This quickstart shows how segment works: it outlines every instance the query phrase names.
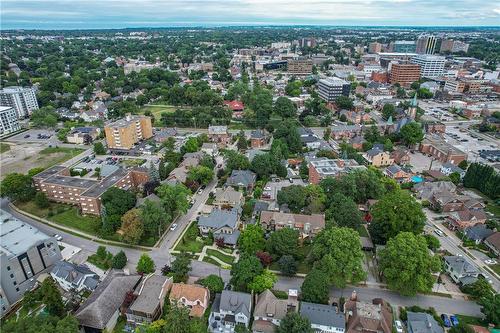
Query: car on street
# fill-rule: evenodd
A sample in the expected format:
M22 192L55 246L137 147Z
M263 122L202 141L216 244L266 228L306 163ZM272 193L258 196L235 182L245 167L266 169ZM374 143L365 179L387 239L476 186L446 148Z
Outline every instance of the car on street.
M23 137L25 138L29 138L30 136L30 134L27 134Z
M200 194L202 194L203 190L204 189L199 189L197 193Z
M293 183L293 179L291 178L289 178L289 182L292 183Z
M399 333L403 333L403 326L401 321L397 320L396 320L394 324L396 329L396 332Z
M444 234L441 230L437 229L434 230L434 231L438 236L443 237L444 235Z
M178 225L175 223L173 223L170 228L171 231L174 231L177 227Z
M459 324L459 320L458 320L457 316L453 315L450 315L450 319L452 326L457 326Z
M53 237L58 241L60 241L64 238L58 234L54 234Z
M441 314L441 319L443 320L444 326L448 328L451 327L451 323L449 318L447 314Z
M486 259L485 262L487 265L493 265L497 264L497 261L494 259Z

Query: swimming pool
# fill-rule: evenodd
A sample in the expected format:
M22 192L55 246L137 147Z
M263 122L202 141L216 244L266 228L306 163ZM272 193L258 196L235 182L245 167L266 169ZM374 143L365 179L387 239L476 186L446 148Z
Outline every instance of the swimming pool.
M415 183L419 183L423 181L423 178L420 176L412 176L411 179L411 181Z

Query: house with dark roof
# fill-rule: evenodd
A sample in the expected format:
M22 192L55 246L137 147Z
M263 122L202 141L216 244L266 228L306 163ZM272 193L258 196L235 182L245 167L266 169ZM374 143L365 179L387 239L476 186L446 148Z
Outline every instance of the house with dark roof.
M87 300L83 303L75 314L75 316L83 330L87 333L101 332L105 331L109 332L113 331L119 316L120 311L127 295L132 294L141 279L141 275L127 275L119 271L114 270L109 272L105 279L100 283Z
M490 229L484 224L480 224L471 227L465 228L464 232L466 236L468 239L473 241L477 244L479 244L485 240L488 237L495 233L496 232Z
M252 327L253 332L264 333L273 333L280 324L281 320L285 317L288 311L288 300L284 299L278 299L270 290L266 290L257 296L256 302L253 315L254 315L254 319Z
M228 178L226 182L226 186L232 186L238 188L243 188L250 191L254 188L256 180L256 174L249 170L232 170L232 174Z
M198 220L198 227L202 235L206 236L211 232L215 239L222 238L226 245L235 246L241 232L238 230L240 223L239 217L241 208L237 207L230 210L215 209L207 216L200 216Z
M245 293L228 290L223 290L221 294L216 294L211 310L209 318L209 330L213 332L234 333L236 325L240 324L248 328L250 323L252 306L252 295Z
M500 254L500 232L495 232L495 233L491 235L485 239L484 244L497 256L499 256Z
M267 136L264 130L258 129L257 130L253 130L250 135L250 143L251 147L255 149L263 147L267 142Z
M400 183L408 182L412 181L411 180L412 173L406 171L398 165L394 164L386 168L383 173L388 177L393 179Z
M407 327L408 333L444 333L444 329L439 324L430 314L425 313L421 313L407 312Z
M301 302L299 311L300 315L308 319L311 323L311 327L317 332L323 332L327 333L334 332L341 333L345 332L345 319L344 314L338 311L336 307L328 305L311 303L307 302Z
M65 261L59 261L54 266L50 274L53 279L61 286L61 288L67 291L74 291L79 292L85 289L91 291L93 291L97 286L99 282L99 276L84 265L78 265Z
M475 266L470 263L462 256L443 256L444 263L444 267L446 271L450 276L455 283L462 284L467 284L475 282L477 280L479 273Z
M457 166L449 162L444 162L446 163L443 163L440 169L440 170L444 175L449 176L453 173L457 173L459 174L461 179L465 176L466 170L464 170Z
M365 160L371 165L376 167L380 167L392 165L394 162L389 153L384 151L378 147L376 147L369 150L362 155Z
M475 210L464 209L452 212L447 216L446 220L449 224L452 229L458 229L462 230L466 228L485 223L487 219L486 214L481 210Z
M344 307L347 324L346 333L363 333L367 332L392 333L392 315L390 307L387 303L380 299L374 299L371 303L367 302L359 301L355 299L351 299L346 302Z

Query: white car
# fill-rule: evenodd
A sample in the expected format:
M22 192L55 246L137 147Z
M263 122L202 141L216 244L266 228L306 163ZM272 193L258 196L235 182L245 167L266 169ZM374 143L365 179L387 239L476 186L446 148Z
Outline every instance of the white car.
M397 333L403 333L403 326L401 322L402 321L396 320L395 322L395 326Z
M264 190L267 191L271 191L271 187L267 186L269 187L265 187Z
M204 189L199 189L197 193L200 194L202 194L203 190Z
M61 238L63 237L57 234L56 233L53 237L58 241L62 241L63 238Z
M171 231L174 231L177 227L178 225L175 223L173 223L170 228Z
M439 236L442 237L444 236L444 234L441 230L437 229L433 231Z
M497 264L497 261L494 259L486 259L485 262L487 265L493 265Z

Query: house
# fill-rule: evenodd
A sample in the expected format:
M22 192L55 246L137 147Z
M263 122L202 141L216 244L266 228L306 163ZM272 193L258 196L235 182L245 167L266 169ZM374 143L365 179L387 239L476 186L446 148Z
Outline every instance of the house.
M441 167L440 170L444 175L449 176L453 173L457 173L459 174L461 179L465 176L466 170L464 170L457 166L449 162L445 162Z
M409 182L411 181L411 173L404 170L399 166L394 164L388 167L384 170L384 174L388 177L393 179L400 183Z
M392 333L392 312L390 307L387 303L380 299L374 299L371 303L356 300L356 297L353 297L347 301L344 306L344 310L347 324L346 333L363 333L367 332L388 333Z
M377 167L388 166L393 164L394 162L389 153L382 150L377 147L378 148L373 148L369 150L364 154L363 153L363 158L371 165Z
M362 132L362 128L361 125L357 124L355 125L339 125L331 126L331 135L333 139L338 140L347 139L347 140L356 136L360 136Z
M244 112L244 106L243 102L235 100L231 101L224 101L223 104L229 108L232 112L232 118L236 119L240 119L243 118Z
M486 214L481 210L474 210L464 209L459 211L451 212L446 219L452 229L458 229L462 230L468 227L472 227L479 224L483 224L486 222L487 218Z
M217 144L213 143L208 143L206 142L202 144L201 148L201 152L213 157L218 155L218 149Z
M456 186L452 182L448 181L438 181L436 182L424 182L416 184L413 189L419 199L426 200L430 201L434 194L438 192L449 192L456 193Z
M446 191L442 191L433 194L429 201L433 208L441 212L451 212L461 210L463 209L463 198L455 193Z
M72 130L66 137L66 141L69 143L78 144L89 144L95 140L99 136L101 131L100 128L94 127L77 127Z
M298 130L301 142L303 145L310 149L319 149L321 145L321 141L320 140L313 132L310 128L300 127L299 126Z
M455 283L462 284L469 284L463 282L467 282L472 283L478 278L479 272L474 265L470 264L463 256L444 256L444 268L449 275ZM472 281L470 281L472 277Z
M178 133L176 128L162 128L158 130L155 130L154 137L155 141L162 143L166 141L171 137L173 137L177 136L177 132Z
M328 305L311 303L307 302L301 302L300 309L300 315L308 319L311 323L311 327L315 332L332 333L341 333L345 332L345 319L344 314L339 312L336 307Z
M249 170L232 170L232 174L228 178L226 182L226 186L231 186L245 189L248 191L252 191L255 185L256 179L256 174Z
M257 297L253 315L254 315L254 319L252 327L252 331L255 333L273 333L280 324L281 320L285 317L288 311L288 300L284 299L278 299L271 291L267 289L259 295Z
M464 231L465 234L468 239L473 241L477 244L479 244L484 241L484 240L496 232L490 229L484 224L479 224L474 226L465 228Z
M230 333L235 333L235 326L239 324L248 328L251 317L252 303L252 295L246 293L224 290L220 294L216 294L211 310L209 318L209 329L211 332Z
M99 282L99 276L92 271L85 265L78 265L65 261L58 261L54 266L50 274L53 279L66 291L73 291L80 292L85 289L91 291L95 290Z
M366 142L366 141L363 136L355 136L349 140L349 142L352 146L354 149L358 150L362 150L363 148L363 143Z
M160 318L163 312L164 300L168 292L172 285L172 278L161 275L157 275L153 273L146 276L136 290L133 297L135 298L127 311L126 310L127 323L134 327L143 324L148 324Z
M217 187L215 194L215 198L213 204L219 208L224 207L234 207L241 206L243 201L243 196L242 192L235 190L231 187L227 187L222 189Z
M399 165L405 165L410 163L410 154L408 150L406 149L397 149L390 153L391 158L395 161L393 162Z
M495 233L491 235L485 239L484 243L497 257L500 256L500 232L495 232Z
M234 208L230 210L215 209L207 216L200 216L198 220L198 227L202 235L208 235L209 231L213 233L214 239L223 238L226 245L235 246L239 237L240 233L238 229L240 223L239 218L239 208Z
M444 333L444 329L441 326L433 317L433 316L427 313L421 313L407 312L407 329L408 333Z
M123 303L128 294L132 293L141 279L141 275L126 275L120 271L112 270L93 292L87 300L83 303L75 314L76 319L85 332L101 332L105 331L109 332L113 330L115 326Z
M339 117L345 116L346 120L347 121L351 123L358 124L369 122L371 118L370 114L363 111L358 112L350 110L341 110L339 114Z
M227 126L209 126L208 129L208 137L210 141L218 144L222 146L223 146L227 145L230 141L230 137Z
M250 144L253 149L257 149L262 147L266 144L267 140L267 137L264 131L260 129L258 129L252 131L250 137Z
M181 283L174 283L171 289L169 298L172 303L180 304L190 309L190 316L199 318L203 317L204 314L209 305L209 300L210 296L209 291L207 288L197 285L192 285Z
M325 228L325 214L314 214L310 215L286 213L278 211L262 211L260 217L260 223L264 230L269 231L273 231L288 227L297 230L299 230L301 238L313 237Z

